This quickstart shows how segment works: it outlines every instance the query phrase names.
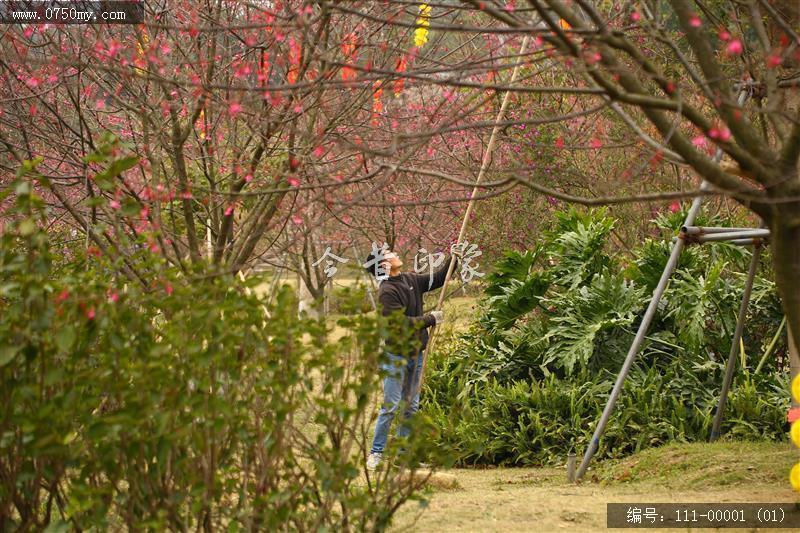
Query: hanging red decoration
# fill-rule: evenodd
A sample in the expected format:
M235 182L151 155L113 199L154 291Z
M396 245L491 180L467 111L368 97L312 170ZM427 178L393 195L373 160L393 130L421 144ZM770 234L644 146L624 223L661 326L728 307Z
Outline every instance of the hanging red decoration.
M293 84L297 82L302 56L302 51L299 42L292 37L290 37L288 42L289 48L289 68L287 74L287 79L290 84Z
M357 35L352 32L346 35L343 40L341 46L341 50L344 57L344 61L347 65L342 67L341 72L342 80L346 81L355 79L357 75L356 70L348 65L356 63Z
M383 110L383 106L381 98L383 93L382 82L379 80L374 82L373 87L373 95L372 116L371 121L372 125L378 125L379 117Z

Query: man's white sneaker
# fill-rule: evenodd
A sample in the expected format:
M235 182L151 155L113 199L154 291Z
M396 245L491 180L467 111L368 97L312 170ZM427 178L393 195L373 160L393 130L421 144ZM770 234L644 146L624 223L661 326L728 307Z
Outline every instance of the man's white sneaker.
M366 466L368 470L373 471L377 468L382 460L382 453L371 453L368 457L366 462Z

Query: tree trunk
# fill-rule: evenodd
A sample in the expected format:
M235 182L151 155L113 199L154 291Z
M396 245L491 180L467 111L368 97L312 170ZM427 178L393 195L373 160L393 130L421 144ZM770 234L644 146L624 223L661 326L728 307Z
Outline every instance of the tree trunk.
M800 206L784 207L785 212L778 216L773 217L773 222L770 228L773 263L778 291L782 301L783 308L787 318L787 326L791 334L789 338L795 353L798 353L798 340L800 340ZM789 214L790 209L795 212Z
M320 317L321 306L310 289L303 276L298 273L297 278L298 310L299 314L305 312L312 318L316 319Z

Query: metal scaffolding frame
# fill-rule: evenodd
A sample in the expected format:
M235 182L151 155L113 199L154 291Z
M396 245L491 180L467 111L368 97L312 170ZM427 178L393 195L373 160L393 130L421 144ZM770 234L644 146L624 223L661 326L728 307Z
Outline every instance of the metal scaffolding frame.
M739 228L701 227L693 225L702 203L702 195L694 198L678 237L674 238L670 255L634 338L602 414L574 478L578 481L584 476L589 464L599 445L599 441L606 427L630 369L642 345L653 318L685 245L713 242L727 242L738 245L754 247L728 360L726 365L720 397L712 426L710 441L716 440L719 436L725 406L736 363L736 355L742 334L753 283L759 260L762 246L768 243L770 232L764 228ZM742 105L747 97L747 88L742 86L737 102ZM707 191L710 187L709 182L703 181L700 187L700 191ZM714 157L715 162L719 162L723 154L719 148Z
M679 236L675 237L671 256L664 270L630 348L628 354L581 463L576 474L576 479L582 478L596 450L622 388L625 379L643 342L652 320L682 251L686 245L726 241L733 244L753 246L753 252L749 267L728 359L726 365L722 387L712 427L710 438L712 442L719 437L725 407L736 364L736 357L743 331L754 280L760 258L762 247L769 242L769 229L699 227L691 225L697 213L700 203L698 198L694 202L687 216L687 224L682 227Z

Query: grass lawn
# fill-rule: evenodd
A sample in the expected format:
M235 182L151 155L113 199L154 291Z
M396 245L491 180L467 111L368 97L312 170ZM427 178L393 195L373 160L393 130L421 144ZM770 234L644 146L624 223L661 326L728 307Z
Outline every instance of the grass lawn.
M456 475L460 488L447 490L429 489L427 507L422 509L417 502L407 503L397 515L392 530L437 531L606 531L606 503L632 503L795 502L800 500L787 481L789 469L798 459L798 451L788 443L723 442L712 444L677 444L649 450L622 460L595 464L588 472L586 481L578 484L567 483L565 470L558 468L453 469L446 472Z

